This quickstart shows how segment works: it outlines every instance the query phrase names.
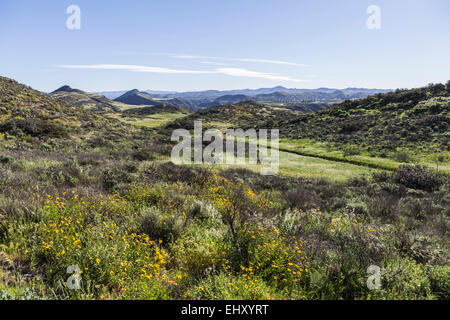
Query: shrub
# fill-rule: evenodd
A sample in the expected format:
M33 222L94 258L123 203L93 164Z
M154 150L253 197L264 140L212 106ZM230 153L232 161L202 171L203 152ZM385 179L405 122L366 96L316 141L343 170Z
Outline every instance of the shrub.
M240 250L238 253L234 248L235 243L230 238L229 234L225 238L227 246L224 247L224 253L227 259L223 259L221 265L225 273L238 276L245 280L247 285L246 288L261 280L276 291L280 292L286 297L295 295L299 292L303 278L309 271L307 265L307 258L303 250L303 245L301 241L286 237L275 227L251 227L238 229L237 239Z
M412 243L408 251L409 255L417 262L422 264L431 263L435 263L438 258L442 255L442 250L439 249L434 240L429 237L421 236L417 236L412 239Z
M162 286L167 288L172 285L165 273L165 267L167 263L167 254L160 246L147 235L133 232L131 227L126 227L127 223L123 221L116 223L115 218L126 211L125 202L117 198L101 199L93 200L74 194L72 198L65 201L61 199L49 197L45 204L45 219L39 226L38 239L35 243L30 253L31 259L43 267L47 281L52 284L55 291L60 297L96 297L108 296L111 291L120 296L133 288L145 288L149 290L144 292L134 291L134 297L149 297L152 288ZM66 268L72 265L78 266L81 272L81 290L67 290L65 283L67 279Z
M229 300L258 300L276 298L281 298L279 294L274 293L275 290L260 279L254 279L249 282L246 278L228 273L220 273L220 274L204 278L197 284L187 289L186 297L192 299L206 299Z
M191 224L179 239L170 246L171 258L171 262L185 272L189 273L192 277L203 277L208 276L217 272L219 268L219 263L223 254L223 237L224 229L218 226L205 229L195 224Z
M388 172L384 171L380 171L378 172L374 172L372 176L373 181L376 182L380 183L381 182L387 182L390 180L391 176Z
M350 156L359 155L361 152L359 148L353 147L348 147L344 149L343 153L343 157L345 158Z
M349 213L350 215L366 217L368 214L368 209L366 203L362 202L352 202L347 204L346 209Z
M433 298L431 291L430 282L426 274L426 271L423 265L415 263L413 260L406 258L387 261L385 267L381 269L381 282L382 286L381 289L371 292L368 298L395 300L399 299L403 300L418 299L420 300Z
M145 149L139 149L141 150L137 150L132 153L132 158L139 161L143 161L154 160L155 158L155 157L154 153L149 150Z
M198 200L194 200L194 201L190 206L188 212L188 218L199 220L201 222L203 222L209 219L214 220L218 219L218 213L214 206L209 203L206 203L206 204L202 201Z
M395 158L397 161L405 163L410 161L410 157L407 153L403 152L400 152L395 155Z
M14 159L8 156L1 155L0 158L0 163L5 164L11 163L13 160Z
M118 167L114 168L109 168L104 170L102 174L102 184L106 191L113 191L117 189L117 187L121 184L127 184L132 182L132 178L130 174L126 168L120 167Z
M429 268L428 272L428 276L430 281L430 287L432 292L438 299L443 300L450 300L450 266L434 266Z
M399 210L404 216L408 216L413 218L416 220L424 221L428 217L433 215L437 215L443 210L439 206L435 205L430 198L420 198L409 196L402 198L399 203Z
M423 190L428 191L432 191L437 189L441 186L443 182L441 178L438 174L433 172L429 170L426 167L419 165L412 166L404 165L395 171L393 178L395 182L403 185L409 188Z
M161 213L160 210L155 207L148 207L142 209L141 213L140 228L140 232L147 234L152 239L160 239L165 242L174 241L178 238L183 230L184 224L184 219L176 213L169 215Z
M147 169L147 174L151 175L154 180L172 182L179 182L186 183L190 185L201 187L210 179L211 173L208 169L185 166L180 165L176 165L170 162L157 165Z
M282 234L284 234L289 237L291 237L296 236L299 231L301 228L302 217L299 212L298 210L286 210L284 213L277 216L277 220L278 220L276 224Z
M63 125L37 118L32 118L22 119L17 117L14 119L8 120L4 122L0 123L0 132L7 132L17 136L21 136L24 133L29 135L33 137L58 138L63 138L68 136L67 129Z
M318 207L319 197L314 190L312 190L306 186L300 185L296 189L288 191L286 194L286 198L290 207L291 208L295 208L305 210Z
M396 219L397 215L398 198L395 196L383 190L382 192L372 197L368 200L367 205L368 213L373 217L377 217L385 219L392 221Z
M267 212L270 206L265 196L264 192L256 193L245 185L238 183L234 183L225 178L214 174L207 186L206 197L210 200L220 213L223 220L228 227L236 252L243 252L239 237L240 231L239 229L243 228L247 220L251 219L259 213Z

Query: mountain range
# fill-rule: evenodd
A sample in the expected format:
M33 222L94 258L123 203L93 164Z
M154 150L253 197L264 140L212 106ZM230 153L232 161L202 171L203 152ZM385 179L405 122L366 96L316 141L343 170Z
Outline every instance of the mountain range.
M224 90L226 91L215 90L180 92L154 91L150 90L142 91L135 89L128 91L98 92L108 98L123 103L138 105L144 104L149 105L155 105L163 102L176 105L194 111L201 109L224 104L231 104L249 100L259 102L270 105L275 104L291 107L305 104L313 101L329 104L343 101L349 99L356 99L379 93L386 93L393 90L387 89L376 89L356 88L336 89L330 88L302 89L288 88L281 86L277 86L272 88L246 89L240 90Z
M341 93L345 96L352 98L359 95L363 95L365 96L380 93L384 93L392 91L391 89L378 89L356 88L347 88L343 89L325 88L324 87L313 89L306 89L288 88L280 86L270 88L248 89L226 90L215 90L193 91L182 92L170 91L164 91L144 90L144 92L157 96L175 97L179 97L192 99L209 98L217 98L226 95L237 95L256 96L260 94L268 94L278 92L311 94L320 93L330 94L332 93L337 94ZM105 96L110 99L114 99L129 91L124 90L122 91L111 91L97 92L97 93Z

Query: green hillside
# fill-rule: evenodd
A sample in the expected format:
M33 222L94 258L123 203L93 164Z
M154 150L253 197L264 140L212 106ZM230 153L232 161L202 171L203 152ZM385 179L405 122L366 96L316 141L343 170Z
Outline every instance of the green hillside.
M292 139L300 139L305 138L341 144L356 144L360 149L379 154L402 148L420 149L430 151L438 150L443 151L449 151L450 145L449 127L450 121L450 81L445 85L439 84L411 90L399 90L390 93L380 94L357 100L349 100L312 114L305 114L294 120L281 121L279 125L284 137Z
M271 128L277 125L278 122L283 119L289 119L293 120L303 113L297 111L289 110L283 108L269 107L259 103L251 101L246 101L235 104L218 106L198 111L186 117L176 120L165 127L169 129L176 128L181 128L192 129L194 120L202 120L205 127L234 128Z
M68 86L63 86L50 94L51 96L65 101L76 106L80 106L98 113L114 112L118 112L127 105L109 99L104 96L97 94L88 93L77 89L73 89Z
M128 126L119 121L105 117L79 106L74 105L32 89L8 78L0 77L0 150L38 150L46 152L85 152L103 149L110 153L115 150L134 150L141 145L148 145L152 143L152 137L147 130Z

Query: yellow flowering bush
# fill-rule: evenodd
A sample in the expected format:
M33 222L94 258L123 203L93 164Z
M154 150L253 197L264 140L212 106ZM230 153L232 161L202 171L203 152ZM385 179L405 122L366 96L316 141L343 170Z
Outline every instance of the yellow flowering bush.
M111 197L105 202L101 199L87 199L74 194L70 201L64 202L58 198L49 197L46 202L44 212L48 220L42 225L39 236L40 242L37 253L46 263L46 273L62 282L70 275L65 274L67 266L74 265L79 267L81 271L83 289L90 292L106 287L107 289L120 295L130 295L133 291L135 296L140 292L132 289L146 287L150 290L141 293L148 296L154 285L161 288L152 294L159 299L164 288L178 285L174 280L168 278L166 274L167 254L158 241L152 241L148 235L135 233L131 227L125 229L117 224L115 220L116 216L120 214L120 207L127 207L127 202L119 198Z
M216 296L225 298L264 299L270 297L278 299L298 296L299 288L307 269L307 259L303 251L301 241L289 238L273 225L269 227L251 223L253 217L269 213L272 204L263 193L255 192L246 185L234 182L213 174L203 189L195 189L180 183L131 184L122 196L115 195L64 193L58 196L39 197L43 210L35 244L29 254L45 271L46 277L55 283L56 293L63 296L81 298L166 299L177 297L196 298L212 298ZM70 275L65 272L72 264L80 268L81 290L68 290L65 283Z
M294 238L289 239L282 235L276 227L266 230L259 226L256 228L247 230L246 235L248 242L248 264L240 266L240 273L242 277L246 278L250 281L253 277L258 276L275 287L290 290L301 280L303 275L308 272L307 263L307 257L303 249L303 242Z

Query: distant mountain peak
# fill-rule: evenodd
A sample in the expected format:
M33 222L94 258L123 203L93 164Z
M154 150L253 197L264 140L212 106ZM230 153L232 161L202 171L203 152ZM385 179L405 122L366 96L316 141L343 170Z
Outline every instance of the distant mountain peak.
M283 86L275 86L277 87L275 87L271 88L278 91L279 90L286 90L287 88Z
M83 91L78 89L74 89L67 85L65 85L61 87L52 92L52 93L61 92L69 92L84 93Z
M134 94L142 92L137 89L133 89L128 91L124 94Z
M129 91L128 91L114 100L117 101L128 104L135 105L153 105L157 104L157 103L150 94L146 93L147 92L140 91L137 89L133 89Z
M114 103L114 102L105 97L101 95L89 93L76 89L74 89L67 85L65 85L49 94L52 96L67 102L74 105L83 107L92 111L100 113L113 111L116 112L120 110Z

